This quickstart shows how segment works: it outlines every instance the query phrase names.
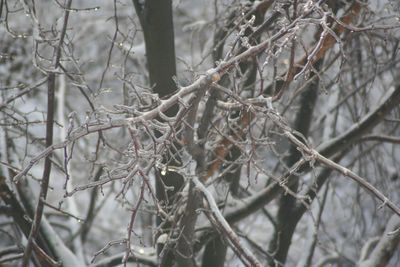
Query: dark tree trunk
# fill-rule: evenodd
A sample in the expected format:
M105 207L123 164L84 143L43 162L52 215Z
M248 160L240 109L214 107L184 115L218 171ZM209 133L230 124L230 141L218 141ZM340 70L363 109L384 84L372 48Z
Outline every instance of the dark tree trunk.
M296 207L296 200L293 196L289 195L282 195L279 201L279 207L276 221L277 223L273 238L270 243L269 250L274 256L274 258L270 260L269 265L274 266L275 262L279 262L284 266L289 248L291 244L292 236L297 225L299 218L297 218L298 214L294 212ZM319 79L316 79L300 97L300 109L296 116L293 128L307 138L312 120L314 107L318 96ZM286 160L286 165L290 167L298 161L302 156L293 143L290 147L290 152L289 156ZM314 68L319 69L322 64L322 60L321 60L315 64ZM290 188L294 191L297 191L298 183L294 183Z
M174 40L174 33L172 11L172 0L148 0L144 1L144 5L139 4L137 0L133 0L134 4L142 26L144 34L148 67L149 72L150 84L153 87L153 91L161 97L168 95L176 90L176 85L173 80L172 77L176 75L175 53ZM172 115L176 115L172 112L175 110L168 110Z
M202 267L207 267L211 266L216 267L222 267L224 266L227 249L227 245L224 242L222 237L221 236L217 236L212 238L206 246L203 256L202 263Z
M174 41L174 32L172 10L172 0L146 0L143 5L136 0L132 0L139 17L144 34L147 61L149 74L150 84L153 89L153 92L158 94L160 98L168 95L174 92L177 88L173 78L176 74L175 52ZM161 175L159 171L156 175L156 192L158 200L166 205L170 205L173 201L174 195L183 186L183 177L174 172L167 172L166 175ZM162 266L171 266L173 261L171 252L167 252L163 259ZM176 115L178 106L175 106L166 111L166 116L172 116ZM170 156L165 154L164 161L170 164L179 164L178 162L170 163ZM163 231L167 231L172 226L169 223L163 224ZM164 185L175 189L166 193ZM161 218L157 217L157 225L161 225ZM159 247L159 252L163 249Z

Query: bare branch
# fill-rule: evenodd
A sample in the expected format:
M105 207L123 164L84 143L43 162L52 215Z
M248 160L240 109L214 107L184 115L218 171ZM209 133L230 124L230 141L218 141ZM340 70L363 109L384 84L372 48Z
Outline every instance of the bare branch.
M385 230L379 241L374 248L369 254L366 260L359 262L357 266L364 267L373 267L386 266L395 252L397 248L400 241L400 216L396 215L392 215L386 226Z
M239 258L248 266L264 266L256 258L250 250L242 243L237 235L231 228L229 224L221 213L213 197L209 191L205 187L196 177L193 177L193 181L195 184L197 189L201 191L205 198L207 202L213 218L216 222L219 227L221 227L225 234L224 236L231 245Z

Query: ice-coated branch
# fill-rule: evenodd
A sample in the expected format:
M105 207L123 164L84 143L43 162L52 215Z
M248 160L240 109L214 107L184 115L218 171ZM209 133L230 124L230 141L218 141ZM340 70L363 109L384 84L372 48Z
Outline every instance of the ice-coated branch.
M369 254L366 260L359 262L357 266L362 267L372 267L387 266L388 263L392 256L395 252L397 248L400 241L400 217L395 213L389 220L386 226L386 228L383 234L374 248Z
M157 266L157 258L154 249L142 248L135 248L137 249L132 249L132 253L131 254L127 259L128 262L134 262L140 264L142 264L146 266L155 267ZM119 266L122 262L125 256L126 256L124 252L103 259L89 266L92 267L102 267Z
M217 228L221 229L224 233L223 237L229 242L232 248L240 259L248 266L260 267L263 266L250 250L243 244L237 234L233 230L222 214L217 205L214 198L210 192L206 188L198 179L197 177L193 177L193 181L195 184L197 189L201 191L205 198L214 220L210 220L211 223L215 222Z
M51 154L54 150L64 148L69 144L87 135L101 131L125 126L154 119L161 114L162 114L177 103L182 103L182 99L183 97L191 94L220 80L222 76L239 63L265 50L273 42L277 40L289 32L298 22L302 18L307 15L305 15L296 19L289 25L279 31L270 38L257 45L251 47L242 53L232 58L225 62L221 62L216 68L209 69L204 75L202 75L190 85L179 88L181 89L166 100L161 100L161 104L154 108L146 112L141 113L136 117L120 119L111 119L101 122L89 123L72 131L68 139L60 143L56 144L50 146L40 154L30 161L30 163L19 173L14 178L15 182L28 173L31 168L41 159Z

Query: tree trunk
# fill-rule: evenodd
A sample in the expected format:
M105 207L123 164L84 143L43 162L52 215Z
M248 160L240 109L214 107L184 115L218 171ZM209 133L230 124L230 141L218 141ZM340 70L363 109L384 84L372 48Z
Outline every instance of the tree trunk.
M173 78L176 74L173 19L172 14L172 0L146 0L143 5L136 0L132 0L140 20L144 35L147 61L149 74L150 84L154 92L161 98L174 92L177 88ZM174 172L167 172L165 176L158 172L156 174L156 193L158 200L168 206L172 203L175 193L179 191L183 184L183 177ZM166 256L163 260L163 266L172 266L172 254L168 251ZM173 116L176 114L178 107L174 106L165 112L167 116ZM165 232L172 226L168 223L163 225L162 231ZM169 162L171 155L164 155L164 162ZM172 187L175 189L166 193L165 186ZM157 217L157 226L161 224L161 218ZM163 247L158 247L160 253ZM173 162L173 164L179 164L179 162Z

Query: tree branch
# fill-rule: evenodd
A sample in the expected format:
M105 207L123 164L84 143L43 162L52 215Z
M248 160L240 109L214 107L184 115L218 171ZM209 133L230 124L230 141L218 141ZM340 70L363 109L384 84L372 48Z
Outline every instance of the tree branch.
M215 219L216 227L222 229L224 233L223 237L224 237L226 241L230 243L232 248L238 256L246 266L250 266L259 267L264 266L256 258L250 250L242 243L237 235L232 229L229 224L221 213L212 195L198 179L197 177L192 177L193 181L196 186L196 189L200 190L204 196L208 204L208 208L210 209L212 218L211 222L212 224Z
M30 233L24 253L23 261L21 266L24 267L28 266L33 247L33 243L38 233L43 214L44 204L41 200L42 199L46 200L49 183L52 163L51 162L51 155L47 155L45 159L44 168L38 202L37 205ZM51 147L53 142L54 107L55 88L56 75L54 71L48 74L48 84L47 107L46 136L46 147ZM55 47L53 57L53 65L55 71L59 67L61 55L61 49L64 42L64 38L66 34L69 15L69 9L73 0L69 0L67 3L64 16L63 25L60 34L58 45Z
M387 224L384 233L380 239L378 243L369 255L367 259L357 264L357 266L362 267L374 267L387 266L392 256L395 252L398 247L400 240L400 216L397 214L392 215Z

